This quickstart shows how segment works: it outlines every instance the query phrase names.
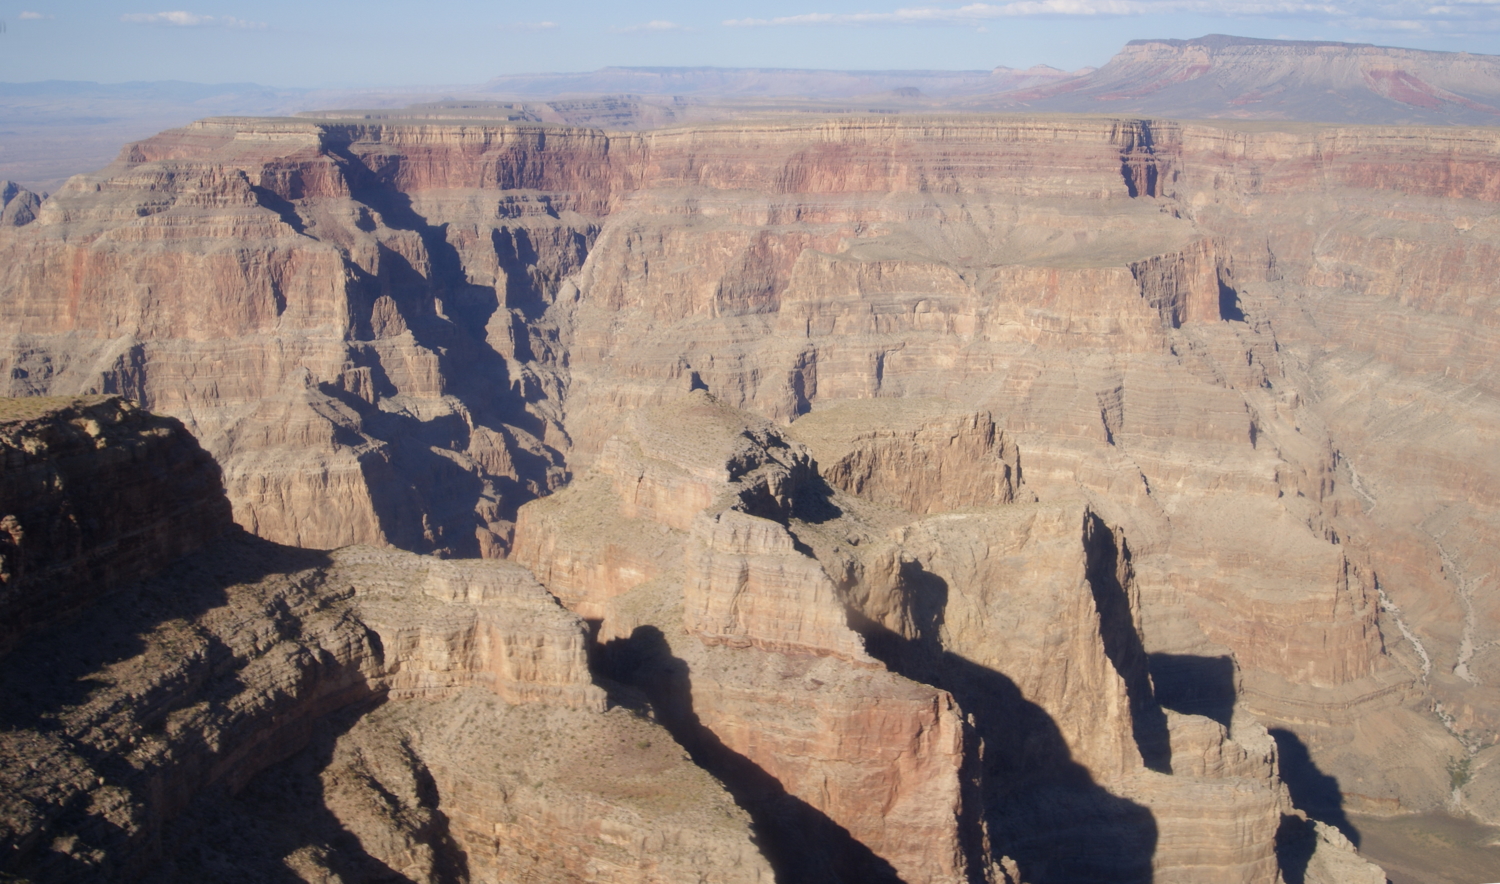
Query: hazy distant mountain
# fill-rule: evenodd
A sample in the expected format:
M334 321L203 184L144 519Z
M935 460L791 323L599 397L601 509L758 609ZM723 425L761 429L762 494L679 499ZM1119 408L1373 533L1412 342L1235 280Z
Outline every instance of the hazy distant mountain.
M838 99L891 93L908 99L947 98L1033 88L1068 80L1093 69L1069 73L1042 64L1024 71L999 66L991 70L951 71L917 70L879 70L855 71L752 68L607 67L593 72L509 75L495 78L482 87L485 92L531 98L577 95L625 94L694 97L785 97Z
M1343 43L1266 40L1212 35L1190 40L1135 40L1102 68L1067 72L1046 66L959 71L851 71L755 68L610 67L590 72L505 75L481 85L390 90L312 90L241 84L154 82L111 84L68 82L0 83L0 179L14 179L37 191L55 189L68 175L103 167L125 143L210 115L278 115L330 108L364 108L331 115L380 115L380 111L422 101L433 119L473 115L614 128L639 128L769 114L1044 111L1178 118L1220 118L1500 126L1500 56L1425 51Z
M1017 109L1173 117L1271 119L1367 123L1500 125L1500 56L1390 48L1364 44L1268 40L1213 35L1190 40L1133 40L1104 67L1079 77L960 103L964 108L998 110Z

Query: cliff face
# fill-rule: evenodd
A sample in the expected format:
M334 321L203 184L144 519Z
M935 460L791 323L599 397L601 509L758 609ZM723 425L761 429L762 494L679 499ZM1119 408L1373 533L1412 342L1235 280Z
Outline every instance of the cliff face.
M697 724L764 772L828 731L790 704L780 748L757 745L733 723L781 664L726 661L796 659L836 671L841 698L902 697L889 736L934 734L921 781L947 797L922 801L962 820L1024 818L1025 809L969 797L969 775L944 692L967 714L961 691L920 666L950 653L1003 676L1052 720L1068 756L1123 802L1099 816L1117 831L1153 807L1158 875L1190 853L1165 820L1190 818L1196 798L1136 799L1183 750L1185 770L1248 770L1268 757L1254 720L1308 749L1353 807L1400 812L1446 802L1446 761L1488 745L1500 705L1489 684L1495 597L1485 580L1498 530L1483 490L1495 484L1493 292L1496 144L1488 131L1190 125L1083 118L962 117L846 119L730 124L623 134L557 127L423 122L209 121L137 144L102 174L75 179L27 224L0 231L0 307L12 322L0 366L13 394L120 392L184 421L220 463L236 522L274 541L321 548L359 542L453 555L510 555L609 641L661 633L650 661L686 661ZM830 493L939 522L890 540L885 525L833 564L786 507L816 460ZM807 804L890 864L906 863L899 835L852 811L863 786L823 794L791 767L773 772L783 800ZM979 566L992 548L1035 553L1065 583L1029 621L996 614L993 586L1021 578ZM698 424L629 427L630 417L698 389L757 418L696 447L672 439ZM1056 615L1083 668L1064 677L985 644L986 630L1041 630ZM850 400L948 400L916 415L829 411ZM948 586L945 620L929 624L905 585ZM966 823L923 843L944 856L976 836ZM1273 827L1274 786L1255 786L1257 832ZM1227 851L1214 862L1262 876L1265 856ZM1042 507L1032 520L964 514L1001 504ZM819 715L857 715L865 699L820 705ZM924 867L965 875L958 864L915 853ZM976 719L977 738L1000 746L1006 738ZM1154 702L1166 717L1138 733Z
M143 412L118 397L7 400L0 405L0 625L0 656L34 630L83 610L108 591L151 574L181 556L201 548L233 526L214 462L176 420Z
M196 880L293 874L312 879L387 880L394 873L425 881L469 877L666 882L690 879L769 881L771 873L749 839L748 820L712 778L689 763L662 728L619 707L606 713L604 692L591 681L585 627L517 565L494 562L451 562L362 546L326 553L281 547L235 532L175 561L132 562L134 583L86 599L47 591L0 670L1 869L29 880ZM27 433L29 457L63 470L92 459L96 485L151 472L140 453L171 446L196 450L180 426L106 400L89 403L9 402L35 414L4 426ZM35 533L25 537L38 556L68 563L79 547L98 561L131 537ZM83 455L56 438L79 415L112 422ZM92 520L106 526L137 514L138 498L93 498ZM210 460L175 459L183 492L216 479ZM217 499L220 531L229 515L221 492ZM593 764L602 755L617 762L604 770Z

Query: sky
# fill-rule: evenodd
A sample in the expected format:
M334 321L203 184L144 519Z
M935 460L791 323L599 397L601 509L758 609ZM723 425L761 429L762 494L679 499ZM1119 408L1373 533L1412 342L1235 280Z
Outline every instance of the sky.
M1066 70L1103 65L1130 38L1192 38L1213 33L1270 38L1330 40L1500 55L1500 0L1325 2L1297 0L1064 0L915 4L874 0L729 0L725 2L653 2L437 0L422 8L407 0L21 0L22 5L0 6L0 82L181 80L206 83L251 82L274 86L344 88L476 84L501 74L595 70L609 65L973 70L1046 64Z

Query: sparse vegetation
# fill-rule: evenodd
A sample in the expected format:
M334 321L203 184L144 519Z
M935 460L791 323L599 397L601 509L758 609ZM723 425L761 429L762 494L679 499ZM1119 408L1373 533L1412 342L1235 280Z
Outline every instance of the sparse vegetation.
M1461 789L1469 782L1472 776L1471 764L1472 760L1468 755L1461 757L1450 757L1447 764L1447 768L1452 788L1456 790Z

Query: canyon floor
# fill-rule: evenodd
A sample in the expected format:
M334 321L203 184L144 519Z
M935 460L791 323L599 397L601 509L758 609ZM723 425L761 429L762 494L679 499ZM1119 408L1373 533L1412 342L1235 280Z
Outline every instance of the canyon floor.
M1500 828L1475 824L1472 820L1440 814L1426 814L1413 817L1391 818L1353 816L1351 820L1361 833L1360 850L1382 866L1392 884L1459 884L1470 881L1478 882L1493 878L1500 865Z

